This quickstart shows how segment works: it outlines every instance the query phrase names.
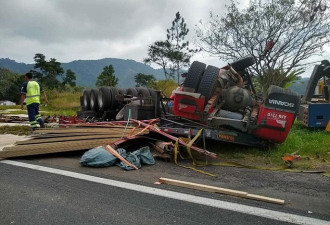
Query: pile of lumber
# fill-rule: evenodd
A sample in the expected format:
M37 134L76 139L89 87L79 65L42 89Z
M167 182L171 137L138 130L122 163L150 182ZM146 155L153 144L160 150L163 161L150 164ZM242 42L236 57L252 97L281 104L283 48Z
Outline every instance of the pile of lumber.
M63 152L85 150L100 146L104 146L115 142L124 138L136 135L142 135L149 132L141 129L142 128L127 127L115 125L117 126L98 126L86 127L82 126L78 127L62 128L42 129L35 131L33 136L29 140L19 141L15 143L15 146L9 147L5 147L0 153L0 158L6 158L13 157L34 155Z

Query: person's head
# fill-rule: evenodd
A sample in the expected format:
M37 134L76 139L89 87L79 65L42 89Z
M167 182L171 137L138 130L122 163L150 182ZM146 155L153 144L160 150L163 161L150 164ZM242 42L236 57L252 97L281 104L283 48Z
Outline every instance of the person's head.
M25 78L28 80L31 80L33 78L33 74L30 72L29 72L25 74Z

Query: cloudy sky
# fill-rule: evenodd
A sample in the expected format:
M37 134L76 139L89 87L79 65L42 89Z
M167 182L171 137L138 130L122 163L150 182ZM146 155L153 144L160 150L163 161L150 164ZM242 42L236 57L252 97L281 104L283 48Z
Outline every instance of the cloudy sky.
M189 40L193 41L195 33L195 25L201 20L208 20L210 11L223 11L225 1L211 0L121 0L28 0L1 0L0 15L0 58L10 58L19 62L32 63L35 53L43 53L47 59L55 58L60 62L67 62L80 59L118 58L131 59L141 62L143 58L147 56L147 46L157 40L166 40L166 28L171 27L171 23L178 11L185 20L190 30ZM207 54L200 54L197 58L211 60ZM214 62L219 61L213 58Z
M195 26L200 20L208 21L210 11L220 14L224 9L224 5L230 1L226 0L222 1L216 0L92 0L1 0L0 11L0 58L10 58L18 62L33 63L33 58L36 53L41 53L45 55L47 60L53 58L60 62L68 62L80 59L90 59L113 58L131 59L141 62L147 55L147 47L156 40L166 40L166 29L171 27L171 23L178 11L185 20L190 30L189 40L193 43L195 36ZM204 53L197 56L191 60L197 60L220 67L225 64L219 60ZM240 3L241 8L246 6L248 1L244 0Z

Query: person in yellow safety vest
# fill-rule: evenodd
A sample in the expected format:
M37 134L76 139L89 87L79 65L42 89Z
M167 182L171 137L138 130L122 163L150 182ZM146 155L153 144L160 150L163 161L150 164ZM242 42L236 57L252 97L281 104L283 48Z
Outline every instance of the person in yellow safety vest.
M38 129L37 124L39 123L40 127L44 129L45 125L44 122L39 113L40 97L40 93L44 93L43 94L45 101L45 103L48 104L48 100L46 94L38 83L38 82L32 80L33 74L29 72L25 74L25 78L26 82L24 82L21 88L21 93L20 104L22 111L23 109L23 105L25 98L26 100L27 109L29 121L32 128L34 130Z

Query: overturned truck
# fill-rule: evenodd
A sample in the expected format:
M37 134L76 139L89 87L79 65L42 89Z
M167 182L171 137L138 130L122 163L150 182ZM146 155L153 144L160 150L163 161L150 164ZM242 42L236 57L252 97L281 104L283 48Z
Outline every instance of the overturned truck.
M158 91L147 88L134 88L120 89L113 87L102 87L98 89L84 90L83 94L80 99L81 103L81 110L78 115L84 118L95 118L102 121L135 119L140 120L149 120L155 118L159 119L158 126L161 130L175 136L194 137L202 129L202 138L253 146L263 146L268 143L282 143L286 139L297 114L300 103L300 96L294 92L275 86L270 86L264 99L257 95L247 68L256 62L251 55L224 66L219 68L196 61L192 63L187 73L184 83L173 92L170 98L166 98Z

